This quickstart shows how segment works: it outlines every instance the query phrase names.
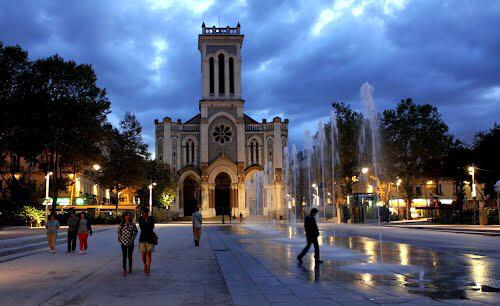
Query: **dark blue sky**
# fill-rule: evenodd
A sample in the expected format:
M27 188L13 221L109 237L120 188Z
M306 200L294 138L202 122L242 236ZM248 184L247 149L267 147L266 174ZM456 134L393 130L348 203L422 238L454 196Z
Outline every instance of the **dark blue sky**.
M20 1L0 0L0 40L7 44L18 44L29 51L30 57L34 59L58 53L66 59L92 64L98 75L100 86L108 89L113 111L109 118L115 124L126 111L134 112L144 125L144 141L153 145L153 119L168 116L185 120L197 113L200 94L200 58L197 48L197 38L203 21L209 26L218 24L235 26L239 20L245 39L243 49L243 92L247 113L258 120L278 115L290 119L290 134L292 142L301 143L304 129L315 130L318 118L326 121L332 101L344 101L359 110L359 87L367 80L375 89L375 100L379 110L392 107L402 98L411 97L418 103L436 104L453 133L465 141L470 141L477 131L490 128L500 115L500 1L452 0L447 1L419 0L256 1L246 0L222 1L172 0Z

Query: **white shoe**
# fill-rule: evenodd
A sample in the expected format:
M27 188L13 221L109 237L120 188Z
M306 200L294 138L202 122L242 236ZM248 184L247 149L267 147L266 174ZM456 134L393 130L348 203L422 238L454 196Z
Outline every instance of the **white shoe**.
M55 253L56 251L55 250L51 250L51 253Z
M81 251L80 250L79 255L82 255L84 253Z

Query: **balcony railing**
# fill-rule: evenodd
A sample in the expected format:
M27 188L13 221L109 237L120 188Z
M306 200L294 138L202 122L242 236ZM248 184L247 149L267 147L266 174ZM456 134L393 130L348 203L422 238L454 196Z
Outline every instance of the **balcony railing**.
M227 27L223 28L217 27L213 26L215 27L206 27L202 28L202 34L215 35L236 35L240 34L240 28L236 27L236 28Z
M179 127L178 125L178 130L182 132L198 132L199 130L199 126L197 125L180 125Z
M273 124L249 124L245 125L245 131L272 131L274 128Z

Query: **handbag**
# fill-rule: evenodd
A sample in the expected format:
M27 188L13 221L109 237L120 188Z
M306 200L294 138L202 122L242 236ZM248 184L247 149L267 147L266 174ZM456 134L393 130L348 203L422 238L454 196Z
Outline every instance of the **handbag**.
M154 231L152 233L152 244L156 246L158 243L158 237Z

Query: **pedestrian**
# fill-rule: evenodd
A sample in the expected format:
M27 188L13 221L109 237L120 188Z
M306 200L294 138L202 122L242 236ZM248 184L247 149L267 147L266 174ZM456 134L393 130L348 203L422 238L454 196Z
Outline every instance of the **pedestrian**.
M132 272L132 261L134 246L135 239L137 235L138 231L136 225L133 221L132 214L129 212L123 212L122 220L118 228L117 232L118 236L118 240L121 245L122 252L123 276L127 276L127 258L128 260L128 273L131 274Z
M55 214L51 214L45 226L46 227L49 250L51 253L55 253L57 234L60 227L60 223L59 222L56 218Z
M78 218L73 210L72 212L71 210L67 223L68 227L67 238L67 253L74 252L76 248L77 234L77 228Z
M139 220L139 225L141 230L139 240L139 246L141 253L142 258L144 265L144 271L145 275L150 276L150 271L152 258L152 253L154 246L157 242L157 237L153 230L154 228L154 218L151 216L149 216L149 210L146 206L141 209L141 216Z
M202 215L199 211L199 207L197 206L195 207L195 211L192 215L193 230L194 240L196 246L199 246L201 234L202 224L202 219L203 219Z
M79 254L87 253L88 245L88 236L93 234L92 233L92 232L90 220L88 220L87 215L85 212L81 212L76 226L78 235L79 245L80 250Z
M243 219L243 215L241 212L239 215L240 223L242 223Z
M314 245L315 257L315 261L317 264L324 262L320 260L320 253L318 241L319 232L315 217L318 212L318 209L312 207L310 214L305 217L304 224L304 229L306 234L307 244L299 255L298 254L297 261L302 265L302 259L307 253L312 243Z

